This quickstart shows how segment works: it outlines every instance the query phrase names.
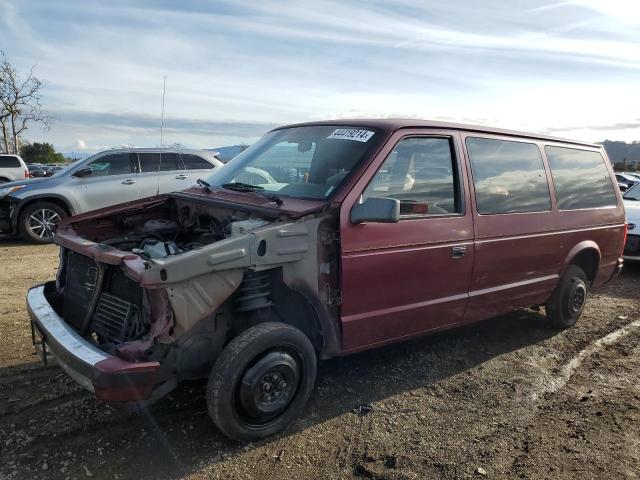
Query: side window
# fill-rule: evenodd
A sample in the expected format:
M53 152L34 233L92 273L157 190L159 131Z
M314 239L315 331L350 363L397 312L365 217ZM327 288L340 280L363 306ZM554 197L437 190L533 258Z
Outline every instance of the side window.
M538 212L549 211L551 207L550 194L542 158L537 144L484 138L467 137L466 143L472 169L477 207L478 212L482 214L493 214Z
M400 215L438 215L460 213L457 191L457 174L451 141L447 138L425 137L416 137L401 140L386 159L363 193L363 198L376 197L394 198L400 200Z
M192 154L180 154L185 167L187 170L204 169L211 169L215 167L210 163L204 159L196 155Z
M154 172L158 172L160 168L160 153L138 153L138 156L140 164L140 168L142 173Z
M177 153L162 153L160 156L160 171L171 171L181 169L179 165L179 158Z
M88 166L92 168L92 177L114 175L128 174L132 172L131 165L132 167L132 160L135 156L135 154L125 153L119 153L104 156L91 162Z
M17 168L21 167L21 165L17 157L9 155L0 155L0 168Z
M178 159L178 154L176 153L144 152L146 153L138 153L138 157L140 162L141 173L164 171L180 170Z
M595 151L589 151L563 147L546 146L545 150L551 170L557 198L558 208L565 210L613 206L617 204L616 196L613 188L613 184L601 154Z

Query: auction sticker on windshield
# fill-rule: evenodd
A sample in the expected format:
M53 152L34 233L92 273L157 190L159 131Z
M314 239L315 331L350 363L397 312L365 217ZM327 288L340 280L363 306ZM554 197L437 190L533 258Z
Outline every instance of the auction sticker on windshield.
M364 130L360 129L355 129L341 128L333 131L326 139L341 139L357 141L362 142L366 142L374 135L373 131Z

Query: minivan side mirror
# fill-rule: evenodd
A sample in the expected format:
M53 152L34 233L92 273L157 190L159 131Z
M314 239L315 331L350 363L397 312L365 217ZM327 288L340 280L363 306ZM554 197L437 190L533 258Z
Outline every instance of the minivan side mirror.
M91 167L86 167L78 170L71 175L75 177L81 178L89 176L93 173L93 171Z
M370 197L363 202L355 205L351 210L350 215L350 219L352 223L357 224L365 222L386 223L398 223L400 216L400 202L398 199L377 197Z

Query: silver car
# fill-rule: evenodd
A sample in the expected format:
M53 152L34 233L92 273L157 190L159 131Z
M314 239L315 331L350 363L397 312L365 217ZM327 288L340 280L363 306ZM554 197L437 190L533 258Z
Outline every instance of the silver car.
M26 240L41 243L51 243L56 224L61 218L125 202L184 189L196 183L198 178L211 176L212 169L223 166L213 152L200 150L186 150L129 148L104 151L84 160L80 160L62 169L51 177L3 183L0 189L0 234L21 234Z

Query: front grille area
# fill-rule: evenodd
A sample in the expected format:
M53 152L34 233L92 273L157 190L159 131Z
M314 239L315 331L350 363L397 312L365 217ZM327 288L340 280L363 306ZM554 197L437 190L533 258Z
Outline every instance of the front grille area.
M90 258L68 250L63 253L66 257L64 272L61 279L64 283L62 312L66 322L73 326L82 336L88 333L95 334L99 343L115 345L137 339L148 331L148 312L144 311L143 288L124 274L118 266L96 263Z
M640 235L636 235L628 234L627 239L624 250L624 255L635 256L640 256Z
M67 250L66 255L66 279L63 294L63 316L66 322L73 326L76 330L83 334L86 328L86 322L95 292L100 280L99 267L91 258Z
M98 303L93 317L92 328L101 341L116 344L122 343L128 340L137 338L144 333L143 323L140 320L140 312L138 306L109 293L103 292Z

